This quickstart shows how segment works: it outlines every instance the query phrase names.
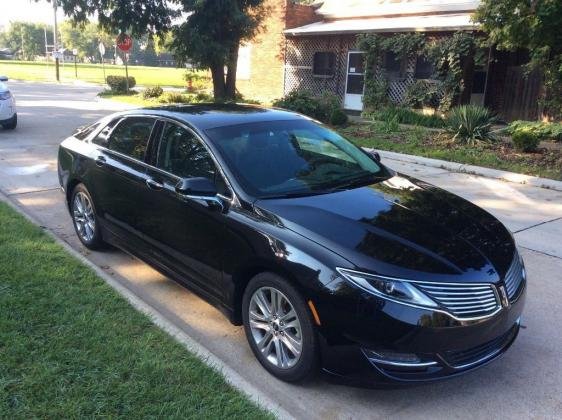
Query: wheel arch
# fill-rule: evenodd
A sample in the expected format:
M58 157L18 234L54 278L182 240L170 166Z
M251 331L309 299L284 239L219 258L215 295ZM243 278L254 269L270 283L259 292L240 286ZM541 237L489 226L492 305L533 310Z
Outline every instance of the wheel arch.
M70 209L71 203L72 194L77 185L81 184L82 182L83 181L78 178L71 178L67 183L65 190L66 201L68 209Z
M252 278L261 273L268 272L281 276L286 280L294 287L305 297L302 286L295 275L287 268L276 262L264 260L250 262L238 268L232 275L233 288L232 305L232 311L231 322L235 325L242 325L242 304L243 296L247 286Z

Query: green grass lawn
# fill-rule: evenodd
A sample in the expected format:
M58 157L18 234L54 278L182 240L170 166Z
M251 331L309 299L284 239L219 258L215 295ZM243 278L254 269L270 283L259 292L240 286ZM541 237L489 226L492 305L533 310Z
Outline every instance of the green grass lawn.
M66 252L38 227L29 222L0 201L0 418L79 418L83 417L180 418L272 418L271 414L253 405L246 397L226 383L221 375L206 365L151 322L148 317L138 312L92 271Z
M134 76L138 85L154 86L154 85L178 87L185 87L186 84L183 78L186 70L182 68L154 67L139 66L129 66L129 76ZM54 62L45 63L16 61L5 60L0 62L0 74L8 76L11 79L35 81L56 81ZM104 74L101 64L78 64L78 78L75 77L74 63L65 63L60 65L60 77L62 82L68 82L79 80L94 83L104 84ZM125 76L125 67L105 64L105 75L120 75Z
M483 144L475 146L462 145L450 141L446 135L441 135L421 127L406 128L402 127L392 127L392 124L387 124L380 122L375 122L371 124L354 124L341 130L342 134L360 146L444 160L454 162L469 164L558 180L562 180L562 153L558 151L551 151L541 150L537 153L521 153L514 151L510 145L500 142L496 144Z

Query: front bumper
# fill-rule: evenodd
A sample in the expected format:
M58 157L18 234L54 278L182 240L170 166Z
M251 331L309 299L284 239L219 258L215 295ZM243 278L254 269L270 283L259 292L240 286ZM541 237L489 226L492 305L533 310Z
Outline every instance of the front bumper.
M519 332L526 291L526 286L516 300L490 318L474 321L458 321L439 312L409 307L403 305L363 296L354 316L341 323L337 328L346 334L337 334L333 329L322 329L320 338L323 372L333 379L350 385L374 387L410 385L457 376L481 367L503 355L515 340ZM338 314L338 310L332 304L331 309L319 307L320 316L327 326ZM385 355L396 355L401 357L379 357ZM407 359L415 356L415 360Z

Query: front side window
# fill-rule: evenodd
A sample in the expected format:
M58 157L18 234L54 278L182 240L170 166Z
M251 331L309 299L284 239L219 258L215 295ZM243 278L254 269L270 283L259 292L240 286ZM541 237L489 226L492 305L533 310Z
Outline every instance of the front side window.
M145 155L148 142L155 122L152 118L138 117L130 117L121 121L113 131L109 139L108 144L109 149L131 157L136 159L143 160Z
M162 135L157 154L156 165L159 168L176 176L181 178L204 177L213 180L217 187L217 191L224 195L229 195L226 185L211 156L203 144L197 139L193 133L173 123L166 123Z
M387 169L378 164L361 150L334 132L311 121L304 120L272 121L223 127L207 130L207 133L219 150L239 182L247 192L259 198L268 198L295 195L311 195L373 183L389 177Z

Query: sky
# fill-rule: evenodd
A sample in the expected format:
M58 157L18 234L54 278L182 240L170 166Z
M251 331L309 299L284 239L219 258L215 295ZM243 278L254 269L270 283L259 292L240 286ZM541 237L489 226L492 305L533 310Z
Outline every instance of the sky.
M53 4L44 0L35 1L33 0L0 0L0 26L7 26L10 21L23 21L53 24L54 18ZM60 7L57 14L59 22L63 20L64 16Z

